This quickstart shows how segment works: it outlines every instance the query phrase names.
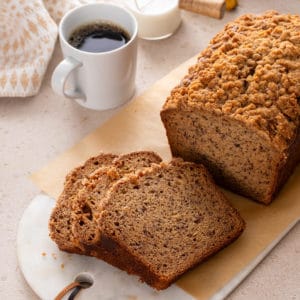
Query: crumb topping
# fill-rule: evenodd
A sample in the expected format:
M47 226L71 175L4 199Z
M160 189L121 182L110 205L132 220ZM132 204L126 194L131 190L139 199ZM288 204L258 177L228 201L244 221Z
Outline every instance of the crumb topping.
M233 22L227 24L224 30L214 37L207 48L199 55L197 64L191 67L187 76L182 80L181 84L172 90L171 95L167 100L165 108L181 105L186 105L211 110L218 114L226 115L245 123L267 133L271 141L281 148L285 148L294 140L299 125L300 101L300 16L294 15L281 15L274 11L270 11L261 16L245 15Z

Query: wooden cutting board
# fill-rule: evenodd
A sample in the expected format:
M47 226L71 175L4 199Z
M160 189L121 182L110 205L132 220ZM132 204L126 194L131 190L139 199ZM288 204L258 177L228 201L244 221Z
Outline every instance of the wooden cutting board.
M171 88L175 86L187 71L188 67L196 62L196 56L189 60L171 72L143 94L132 101L120 112L73 147L52 161L41 170L32 175L33 181L46 193L56 199L61 191L65 175L74 167L84 162L87 158L100 152L124 153L143 149L156 151L166 160L171 158L170 152L164 128L160 119L159 112ZM224 191L232 203L241 213L247 224L244 234L234 243L207 261L183 276L176 284L197 299L208 299L229 282L250 264L261 253L288 229L300 217L300 168L298 167L274 202L268 207L259 204L227 191Z

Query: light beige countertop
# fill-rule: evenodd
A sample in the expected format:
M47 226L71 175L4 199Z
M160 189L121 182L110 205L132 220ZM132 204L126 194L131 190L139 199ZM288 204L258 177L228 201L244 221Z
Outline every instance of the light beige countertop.
M1 159L0 180L1 184L0 189L1 238L0 243L0 299L38 299L31 290L25 281L18 267L16 248L16 238L18 223L24 210L32 200L40 191L30 180L28 176L45 165L49 161L69 148L110 117L114 112L100 112L84 109L71 100L60 97L54 97L50 85L50 77L54 68L62 58L58 45L51 61L39 95L28 98L0 98L0 138L1 142L0 155ZM138 62L136 86L136 94L139 94L180 64L204 49L211 38L223 27L225 23L244 13L251 12L259 13L269 9L276 9L281 12L300 13L300 0L260 1L240 0L240 4L237 10L226 14L223 20L217 20L188 12L182 11L182 25L172 37L159 41L139 40L138 53ZM236 290L228 299L300 299L300 224L298 224Z

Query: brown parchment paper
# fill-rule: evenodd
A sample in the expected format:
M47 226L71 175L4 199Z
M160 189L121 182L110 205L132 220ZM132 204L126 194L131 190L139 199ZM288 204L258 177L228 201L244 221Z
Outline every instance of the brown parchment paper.
M195 57L180 66L158 82L143 94L135 99L120 112L95 131L91 133L73 147L52 161L41 170L32 175L32 179L41 189L52 197L57 198L62 189L65 175L74 167L82 163L88 158L101 152L124 153L143 149L157 151L165 160L169 160L171 156L164 128L161 122L159 112L172 87L179 83L180 79L186 74L188 67L197 61ZM182 277L177 283L180 287L198 299L208 299L244 268L294 221L300 217L300 168L298 167L275 201L268 207L261 205L226 191L224 191L234 206L239 209L247 224L245 232L237 241Z

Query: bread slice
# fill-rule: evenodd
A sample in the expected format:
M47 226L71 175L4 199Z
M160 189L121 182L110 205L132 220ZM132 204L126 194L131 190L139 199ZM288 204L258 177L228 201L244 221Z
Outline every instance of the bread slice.
M96 244L99 241L100 235L98 224L98 220L100 212L99 208L106 193L112 185L114 183L126 174L138 171L153 164L157 164L161 162L161 158L153 152L147 151L141 151L123 155L114 160L112 166L100 168L90 175L83 183L83 187L74 199L72 203L72 212L73 218L72 227L72 231L75 237L82 243L82 247L86 249L87 253L91 255L90 252L93 248L89 246Z
M142 281L159 290L167 287L185 272L234 241L244 230L245 224L236 209L232 207L223 194L214 183L204 166L193 163L184 162L179 159L175 159L169 164L154 165L134 175L130 174L115 183L107 194L106 199L102 201L99 223L101 235L100 247L107 249L106 261L132 274L138 275Z
M51 214L49 224L50 236L53 241L55 241L59 248L62 250L75 253L82 253L82 249L79 243L75 240L71 230L71 204L73 199L77 193L78 189L82 188L82 179L87 177L91 173L100 167L111 165L113 161L117 156L112 154L101 154L87 160L83 165L76 168L69 173L66 178L63 191L58 199L54 208Z

